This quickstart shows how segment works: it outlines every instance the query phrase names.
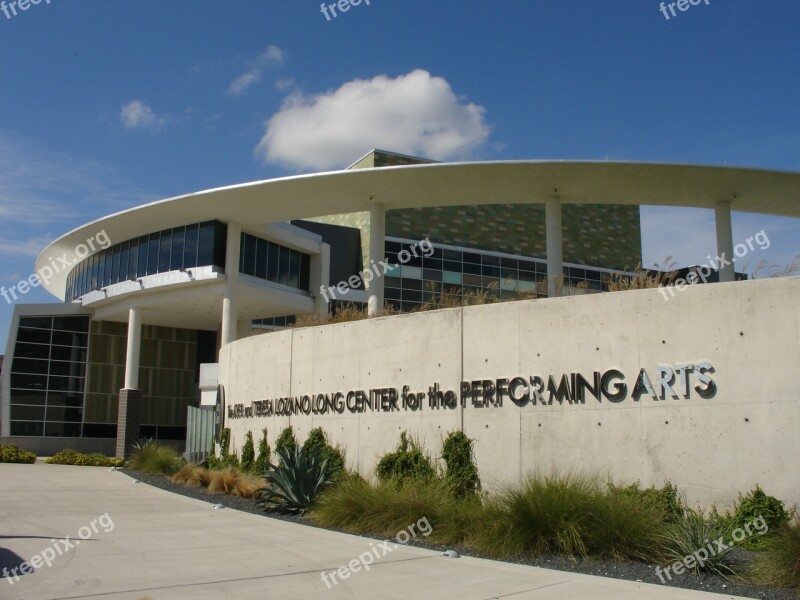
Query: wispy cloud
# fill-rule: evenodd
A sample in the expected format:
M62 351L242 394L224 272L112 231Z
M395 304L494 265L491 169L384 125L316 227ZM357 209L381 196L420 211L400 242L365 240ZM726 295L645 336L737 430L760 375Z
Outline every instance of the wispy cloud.
M157 115L147 103L139 99L135 99L122 106L120 112L120 119L123 125L129 129L146 129L155 132L162 130L169 120L169 116L165 114Z
M286 62L286 55L285 51L275 45L270 45L254 59L248 61L248 70L235 78L229 86L228 93L236 96L240 95L255 84L261 82L263 73L267 69L280 67Z

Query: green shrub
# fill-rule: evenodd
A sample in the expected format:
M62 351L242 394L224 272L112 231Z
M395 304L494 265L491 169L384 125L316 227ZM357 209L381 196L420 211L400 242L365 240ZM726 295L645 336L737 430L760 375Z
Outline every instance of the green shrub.
M80 453L73 449L65 449L55 454L44 461L49 464L88 466L117 467L121 467L125 465L125 460L118 458L107 457L101 454L97 453L89 455Z
M706 517L701 511L686 508L682 519L670 524L666 530L664 540L665 559L668 563L683 561L684 557L692 555L697 551L707 547L715 540L722 538L727 547L722 549L712 546L713 552L708 551L709 557L701 564L697 561L692 569L695 573L704 572L714 573L726 578L737 574L734 568L733 551L735 546L727 544L730 538L731 528L728 520L720 518L716 514Z
M463 545L479 520L482 510L481 502L475 498L469 499L457 498L446 480L438 478L419 480L407 479L403 481L392 479L373 485L356 475L349 475L325 490L311 512L311 517L318 525L383 537L392 537L414 523L426 518L433 530L428 540L443 544Z
M651 487L642 489L638 481L627 486L618 486L609 480L608 487L611 494L622 496L640 502L653 505L660 510L665 521L674 523L680 520L684 514L684 507L676 486L667 480L661 489Z
M242 448L241 457L241 470L246 473L250 473L253 469L255 464L255 452L252 431L247 431L245 442Z
M183 459L173 447L156 442L136 449L132 453L128 466L133 469L152 474L161 474L170 476L179 470L184 464Z
M258 454L253 469L253 473L263 476L268 471L271 457L271 449L267 440L267 430L265 427L262 431L262 437L259 441L258 450Z
M660 534L663 521L661 512L651 504L639 503L635 498L612 493L594 476L577 473L562 474L554 473L549 475L531 474L522 483L506 487L495 497L489 499L485 507L486 513L475 533L475 544L485 552L494 556L509 557L536 556L551 553L572 556L591 556L650 560L660 556Z
M17 446L12 444L12 445L0 446L0 463L19 463L32 464L36 462L36 457L35 453L18 448Z
M326 460L331 478L336 478L344 472L345 468L345 452L339 447L333 447L329 442L326 434L322 428L317 427L310 431L303 447L307 452L316 454L320 460Z
M279 456L279 464L282 464L280 456L285 455L293 455L298 446L298 445L292 426L288 426L282 430L277 439L275 451Z
M452 431L443 442L442 457L446 464L446 471L445 476L452 486L456 496L463 497L476 494L481 489L481 485L477 467L474 460L473 442L462 431Z
M399 443L395 451L383 456L376 467L375 472L379 480L383 482L393 479L397 480L418 479L428 479L436 476L436 471L429 456L425 454L417 441L410 438L406 432L402 432Z
M760 517L765 521L769 532L775 532L788 523L793 515L785 509L784 503L777 498L767 495L758 485L745 496L739 495L732 515L728 515L730 529L743 528ZM767 536L753 535L742 540L741 546L750 549L758 549L764 547Z
M748 574L751 579L763 585L800 588L800 518L796 518L792 523L788 523L765 539L763 551L757 559Z
M280 461L280 465L271 465L265 477L270 486L262 490L262 496L256 504L268 512L295 513L303 514L313 504L320 492L331 483L328 470L327 461L319 459L317 454L295 446L293 452L277 451Z

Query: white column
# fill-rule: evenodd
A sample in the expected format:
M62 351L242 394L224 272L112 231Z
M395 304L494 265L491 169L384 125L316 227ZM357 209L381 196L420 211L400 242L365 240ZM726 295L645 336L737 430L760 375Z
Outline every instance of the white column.
M560 295L563 284L563 251L562 228L562 212L560 198L552 196L546 199L546 244L548 275L548 297L555 297Z
M730 201L720 201L716 203L715 212L717 248L718 256L728 261L732 261L734 257L731 212L731 205ZM734 266L732 262L731 264L719 267L719 278L720 282L730 282L734 281Z
M138 389L139 381L140 350L141 344L141 309L137 307L131 307L129 311L127 342L126 367L124 385L124 389L134 390Z
M370 210L370 241L369 256L370 262L364 267L369 270L372 260L376 264L385 258L385 207L381 204L373 204ZM368 315L372 316L378 314L383 311L384 303L384 285L383 276L373 278L369 283Z
M226 257L226 280L223 300L221 342L223 346L237 340L238 302L238 293L240 250L241 225L237 223L228 223L227 228Z
M310 291L315 299L315 305L316 313L322 317L326 316L329 312L328 301L323 293L324 290L327 295L327 289L330 284L330 245L322 243L318 254L312 255L310 261Z

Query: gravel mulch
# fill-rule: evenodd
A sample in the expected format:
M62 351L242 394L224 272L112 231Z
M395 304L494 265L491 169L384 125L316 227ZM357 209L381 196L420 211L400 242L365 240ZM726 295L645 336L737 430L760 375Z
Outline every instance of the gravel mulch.
M620 561L589 559L576 559L560 556L545 556L534 558L507 561L545 568L619 579L663 585L655 571L656 565L630 561ZM273 518L309 526L316 526L310 519L291 515L268 514L255 506L255 500L212 493L203 488L193 488L172 483L168 478L160 475L151 475L132 470L126 469L120 471L151 486L214 504L223 504L226 508L238 510L268 518ZM765 600L800 600L800 593L785 589L765 588L727 580L716 575L687 573L679 576L675 575L665 583L669 586ZM412 539L408 544L424 548L442 551L453 548L429 543L419 539ZM743 550L736 550L734 556L737 562L745 564L752 554ZM488 558L470 549L455 548L460 554L481 558Z

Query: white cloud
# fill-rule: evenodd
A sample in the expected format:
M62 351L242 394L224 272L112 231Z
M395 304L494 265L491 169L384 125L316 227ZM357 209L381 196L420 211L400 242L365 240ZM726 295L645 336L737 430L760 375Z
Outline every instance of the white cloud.
M229 86L228 93L237 96L243 93L253 85L260 82L262 78L263 71L268 68L274 68L284 65L286 58L286 53L280 48L271 44L260 54L255 59L250 62L251 68L234 79Z
M248 89L252 85L261 81L261 72L257 69L253 69L236 78L229 86L228 92L233 95L239 95Z
M143 101L136 99L124 105L120 111L120 119L125 127L131 129L149 129L153 131L160 130L165 125L169 118L167 115L158 115Z
M270 45L257 59L259 65L263 67L270 66L275 67L283 65L286 59L286 53L280 48L274 45Z
M343 167L374 147L443 160L468 157L488 140L490 129L485 120L485 109L478 105L465 102L454 93L449 83L441 77L432 77L426 70L416 70L393 79L383 75L367 80L355 80L327 93L312 96L296 93L289 96L281 108L266 124L266 132L255 150L265 161L301 169L329 169Z

